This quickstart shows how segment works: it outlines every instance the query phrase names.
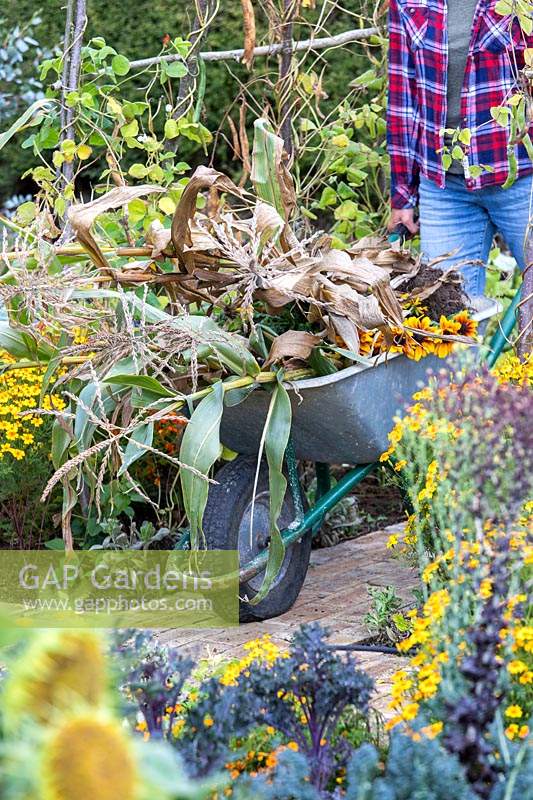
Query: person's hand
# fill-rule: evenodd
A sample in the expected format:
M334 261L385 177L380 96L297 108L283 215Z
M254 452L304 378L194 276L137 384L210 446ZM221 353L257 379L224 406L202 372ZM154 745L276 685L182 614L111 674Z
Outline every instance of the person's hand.
M414 208L406 208L404 209L392 209L390 219L387 227L390 232L393 232L398 225L403 224L409 231L412 235L416 235L419 230L419 225L414 218Z

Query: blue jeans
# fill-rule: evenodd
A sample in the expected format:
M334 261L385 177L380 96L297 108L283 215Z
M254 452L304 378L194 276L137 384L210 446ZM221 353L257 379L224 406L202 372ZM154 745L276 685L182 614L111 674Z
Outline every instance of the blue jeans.
M470 297L482 296L485 286L485 268L496 230L501 234L521 270L525 269L525 237L531 214L531 198L533 183L533 176L529 175L519 179L509 188L504 190L499 186L492 186L476 191L467 191L463 177L448 174L444 190L422 176L420 184L420 224L421 248L425 258L431 260L452 251L457 251L453 256L436 266L446 268L465 261L479 262L458 267L465 281L465 290Z

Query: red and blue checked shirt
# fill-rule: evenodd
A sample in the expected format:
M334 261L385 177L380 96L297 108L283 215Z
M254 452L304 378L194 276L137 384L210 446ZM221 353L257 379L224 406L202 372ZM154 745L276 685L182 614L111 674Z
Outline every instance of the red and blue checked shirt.
M447 22L447 0L390 0L389 23L390 38L389 61L388 146L391 159L391 188L393 209L417 206L420 173L444 189L445 173L442 163L443 134L447 111L447 77L448 55ZM465 169L466 186L472 190L505 183L508 174L508 130L491 118L490 109L506 102L518 86L518 71L524 66L524 47L533 47L533 35L525 38L514 15L502 16L495 11L497 0L479 0L475 13L462 93L461 107L462 127L472 129L471 146L464 148L470 165L487 165L493 169L473 178ZM522 144L516 148L519 177L533 172L533 166Z

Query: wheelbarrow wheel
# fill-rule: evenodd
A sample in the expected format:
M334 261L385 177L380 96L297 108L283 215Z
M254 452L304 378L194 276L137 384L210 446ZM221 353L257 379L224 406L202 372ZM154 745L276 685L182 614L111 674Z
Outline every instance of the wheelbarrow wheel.
M238 550L241 568L269 544L269 493L268 470L266 464L261 466L253 511L252 507L254 483L257 461L254 457L238 456L235 460L224 465L215 476L218 483L210 486L208 500L204 515L203 526L208 549ZM311 536L308 534L287 549L282 567L267 596L255 606L241 599L239 616L241 622L261 621L281 615L292 607L302 587L308 568L311 550ZM281 530L290 525L295 516L294 504L288 488L278 523ZM251 599L256 595L262 583L264 571L240 585L240 597ZM250 525L252 512L254 523L250 537Z

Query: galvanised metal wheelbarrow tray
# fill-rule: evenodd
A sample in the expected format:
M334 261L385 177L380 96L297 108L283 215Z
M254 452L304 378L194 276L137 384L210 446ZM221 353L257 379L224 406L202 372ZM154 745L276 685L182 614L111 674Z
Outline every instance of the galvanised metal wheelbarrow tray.
M267 414L270 396L266 391L254 391L239 405L226 407L222 419L221 438L225 445L240 454L237 458L225 464L215 476L217 483L211 486L204 521L204 531L209 549L238 549L240 562L241 612L241 621L262 620L284 613L292 606L304 581L310 557L312 534L318 531L325 515L367 475L379 465L379 457L388 447L388 433L393 425L393 419L425 381L428 370L446 368L446 361L431 355L417 362L396 354L380 356L369 365L359 364L330 375L302 380L287 384L293 411L291 439L286 456L287 473L289 485L279 523L286 549L283 565L268 595L255 606L245 602L258 592L263 580L269 540L269 496L267 467L261 467L254 497L254 486L261 436ZM306 509L298 479L297 459L315 461L317 477L317 503L310 509ZM502 309L496 301L487 301L486 308L473 315L482 333L490 318ZM329 464L357 465L331 488ZM504 339L498 345L501 351Z

